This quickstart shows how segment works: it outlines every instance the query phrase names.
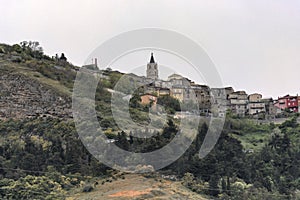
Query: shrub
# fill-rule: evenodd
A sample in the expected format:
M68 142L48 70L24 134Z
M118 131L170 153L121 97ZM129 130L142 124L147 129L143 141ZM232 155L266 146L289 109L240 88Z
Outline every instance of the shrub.
M90 185L86 185L83 189L82 192L89 192L93 191L94 188Z

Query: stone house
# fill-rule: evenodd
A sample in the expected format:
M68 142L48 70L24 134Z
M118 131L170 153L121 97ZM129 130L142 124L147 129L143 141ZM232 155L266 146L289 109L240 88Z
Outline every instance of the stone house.
M167 80L169 83L171 87L170 90L171 90L171 94L172 96L180 101L182 101L190 99L190 94L191 84L190 80L187 79L180 75L176 74L173 74L169 76Z
M250 94L248 97L248 113L249 115L258 116L258 114L262 113L266 113L265 103L266 102L262 101L262 95L257 93L253 93L255 94Z
M227 110L230 109L230 102L228 98L229 94L232 94L234 91L232 87L227 87L223 88L213 88L211 89L212 99L212 104L218 107L212 108L218 111L217 115L221 117L224 116L225 116Z
M255 94L251 94L248 96L249 102L252 102L261 101L262 97L262 95L257 93L253 93Z
M157 92L158 94L158 96L170 95L171 97L172 93L171 95L171 90L168 88L159 88Z
M172 83L170 81L160 80L156 80L152 83L154 83L155 87L164 88L169 88L169 90L172 86Z
M167 81L171 82L172 87L174 85L186 86L190 86L191 84L190 80L189 80L186 78L178 74L173 74L169 76L168 77Z
M187 88L183 86L178 85L174 85L173 87L172 85L171 93L172 91L172 96L180 101L182 101L186 99L185 96L186 96L188 92L188 88Z
M190 95L190 99L194 102L198 102L199 106L199 109L204 112L208 112L208 111L211 107L212 103L211 94L210 94L211 92L209 87L205 85L201 85L192 83L191 88L193 94Z
M277 109L274 105L274 100L271 98L265 98L261 100L264 102L266 111L266 118L269 119L274 119L277 113Z
M251 115L257 115L262 113L266 113L265 103L261 101L258 101L254 102L249 102L248 105L248 114Z
M242 116L241 117L245 116L247 109L248 100L248 96L246 92L244 91L237 91L228 95L228 99L230 103L230 108L232 112L238 116Z

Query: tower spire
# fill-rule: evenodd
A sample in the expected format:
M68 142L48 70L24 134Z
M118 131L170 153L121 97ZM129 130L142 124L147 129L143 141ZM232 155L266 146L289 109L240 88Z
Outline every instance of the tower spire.
M150 63L155 63L154 56L153 55L153 51L151 54Z
M153 53L151 53L151 56L150 61L147 65L147 72L146 70L147 78L149 78L154 80L158 79L158 68L157 64L154 59Z

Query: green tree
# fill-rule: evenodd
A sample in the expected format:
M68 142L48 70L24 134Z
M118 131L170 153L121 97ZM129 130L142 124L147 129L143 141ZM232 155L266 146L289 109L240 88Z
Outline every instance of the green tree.
M220 194L219 183L220 179L218 175L213 175L215 174L211 175L209 182L209 194L213 196L218 196Z
M180 111L181 109L179 100L168 95L163 95L165 96L159 96L157 99L157 104L163 106L164 108L167 112L168 113L174 114L176 110L177 111Z

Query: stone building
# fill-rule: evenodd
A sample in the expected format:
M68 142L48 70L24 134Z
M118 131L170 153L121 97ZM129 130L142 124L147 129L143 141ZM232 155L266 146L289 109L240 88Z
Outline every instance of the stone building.
M230 102L228 98L228 96L234 92L233 88L231 87L226 87L224 88L212 88L211 91L212 97L212 101L213 105L218 106L215 108L219 111L218 112L217 114L222 117L223 116L225 116L227 110L231 108L230 106Z
M172 95L170 89L168 88L159 88L157 92L158 94L158 96Z
M212 103L211 95L210 92L211 92L209 87L205 85L201 85L192 83L191 88L194 94L190 95L192 97L193 95L193 100L194 102L198 102L199 106L199 109L204 112L208 112L208 110L210 110Z
M162 80L158 79L159 80L156 80L153 82L155 87L164 88L168 88L168 89L172 88L172 83L169 81Z
M230 103L230 108L232 112L238 116L242 116L241 117L245 116L247 109L248 100L248 96L245 91L237 91L228 95L228 99Z
M97 60L97 58L93 59L92 58L92 63L91 64L83 65L82 67L86 69L95 71L99 71Z
M248 96L249 102L253 102L260 101L262 99L262 95L257 93L253 93L255 94L251 94Z
M180 85L174 85L176 86L172 86L171 92L172 90L172 96L180 101L183 101L184 100L187 93L188 93L188 89Z
M169 82L168 84L170 87L171 92L171 96L172 96L180 101L189 100L190 98L191 89L191 85L190 80L180 75L176 74L173 74L168 77L167 82Z
M198 103L200 111L206 112L210 109L211 105L211 99L210 90L209 86L196 84L190 80L177 74L173 74L168 77L168 81L170 86L170 93L173 97L178 99L180 101L190 101L194 103Z
M156 80L157 78L158 80L158 66L154 59L153 53L151 53L151 56L150 61L147 65L146 77L150 79Z
M143 88L144 93L153 94L159 96L169 95L172 96L171 90L168 88L157 87L153 85L155 84L151 83L149 84L148 84L145 86Z
M265 105L266 115L266 119L274 119L277 113L277 109L274 105L274 100L271 98L265 98L261 100L263 101Z
M260 94L254 93L256 94L250 94L248 97L249 102L248 103L248 114L251 115L258 117L258 115L262 113L266 113L266 110L265 103L266 102L262 101L262 95Z

